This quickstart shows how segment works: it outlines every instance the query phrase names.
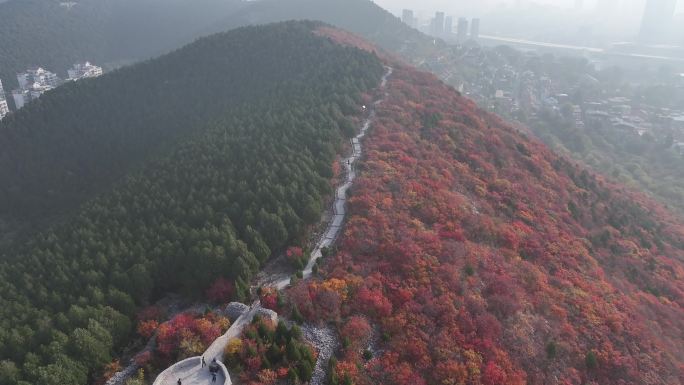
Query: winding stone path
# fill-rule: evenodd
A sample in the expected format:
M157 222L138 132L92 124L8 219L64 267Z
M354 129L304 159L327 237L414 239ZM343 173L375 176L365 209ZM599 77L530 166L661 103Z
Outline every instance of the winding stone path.
M239 337L244 327L250 323L254 316L262 308L258 300L251 305L250 309L241 315L231 326L227 332L212 343L203 356L209 365L215 358L221 369L216 378L216 382L212 382L212 377L207 368L201 368L201 357L194 357L178 362L159 374L153 385L176 385L178 380L182 380L182 385L205 385L209 384L232 385L229 374L222 362L224 348L232 338ZM327 229L310 255L309 260L303 272L303 278L308 279L312 274L313 267L318 259L322 257L321 249L331 246L340 234L346 214L347 192L351 187L356 176L354 164L362 155L361 139L365 136L376 115L375 107L384 101L384 97L375 102L358 135L352 139L353 152L350 157L344 159L347 175L345 182L337 188L335 200L333 204L333 215ZM290 284L290 277L275 278L269 286L282 290ZM390 67L385 67L386 71L382 78L380 87L385 88L388 79L394 69ZM321 362L316 363L318 377L325 377Z
M333 216L326 231L311 254L308 262L303 271L303 279L307 279L311 276L313 267L318 259L322 257L321 249L331 246L339 235L346 215L347 192L351 187L356 176L354 165L362 156L362 151L361 140L366 134L370 126L376 115L375 107L384 101L384 97L375 102L358 135L352 138L353 151L350 157L346 158L343 162L347 172L347 177L344 183L337 188L335 200L333 204ZM272 286L276 287L279 291L290 285L290 278L286 277L275 282ZM383 76L380 88L385 88L387 81L394 69L390 67L386 67L386 72Z

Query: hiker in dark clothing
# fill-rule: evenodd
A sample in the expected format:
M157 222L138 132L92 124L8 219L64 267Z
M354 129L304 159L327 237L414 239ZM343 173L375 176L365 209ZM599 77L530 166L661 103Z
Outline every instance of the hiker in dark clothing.
M179 378L177 382L177 385L182 385L182 382L180 378Z
M206 366L206 362L204 357L202 355L201 362L201 366L202 368Z
M212 383L215 383L216 381L216 375L214 372L212 375Z

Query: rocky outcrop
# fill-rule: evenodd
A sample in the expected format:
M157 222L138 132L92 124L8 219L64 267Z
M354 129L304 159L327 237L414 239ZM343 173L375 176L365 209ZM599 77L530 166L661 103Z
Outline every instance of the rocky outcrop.
M318 356L311 381L310 380L310 385L321 385L325 384L327 365L334 352L339 346L339 341L336 333L331 326L319 327L309 324L307 324L302 327L302 331L304 338L312 344L318 350Z
M235 322L238 318L248 311L249 311L249 306L242 303L236 302L230 302L226 307L224 311L225 316L229 318L231 322Z
M275 324L277 324L278 320L278 315L275 311L268 309L260 307L256 312L256 316L260 317L262 319L267 319L271 321Z
M105 385L124 385L126 380L132 377L139 368L138 364L132 363L122 370L118 372L108 379Z

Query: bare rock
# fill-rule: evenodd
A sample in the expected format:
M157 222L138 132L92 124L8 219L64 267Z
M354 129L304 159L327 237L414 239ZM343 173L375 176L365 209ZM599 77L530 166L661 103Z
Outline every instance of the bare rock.
M242 315L249 310L249 306L242 303L236 302L231 302L225 307L224 313L230 320L232 323L236 320Z

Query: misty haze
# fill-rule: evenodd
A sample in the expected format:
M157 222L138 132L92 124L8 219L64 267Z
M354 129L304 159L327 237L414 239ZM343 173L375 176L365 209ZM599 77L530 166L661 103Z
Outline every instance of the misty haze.
M684 385L684 2L673 0L35 0L0 0L0 385Z
M509 34L521 37L544 40L553 40L557 42L592 43L599 45L609 44L613 39L620 41L629 41L638 40L643 26L642 22L648 5L649 16L658 20L660 43L684 43L684 3L676 0L611 0L525 1L481 1L473 2L464 0L446 1L425 1L417 3L409 0L378 0L378 4L399 15L402 9L414 9L418 17L425 18L438 10L460 17L476 17L492 19L492 23L482 30L488 34Z

